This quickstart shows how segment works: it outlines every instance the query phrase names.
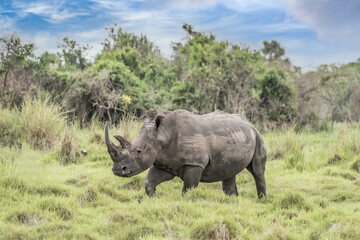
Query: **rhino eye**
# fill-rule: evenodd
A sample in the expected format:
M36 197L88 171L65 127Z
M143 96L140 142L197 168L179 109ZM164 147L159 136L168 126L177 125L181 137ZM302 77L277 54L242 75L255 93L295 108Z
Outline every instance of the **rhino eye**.
M138 148L137 153L141 153L141 149L140 151Z

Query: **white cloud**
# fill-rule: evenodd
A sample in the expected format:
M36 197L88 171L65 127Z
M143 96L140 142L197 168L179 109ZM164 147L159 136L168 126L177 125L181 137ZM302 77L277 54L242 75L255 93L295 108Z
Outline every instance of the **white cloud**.
M5 16L0 15L0 32L4 32L11 29L11 27L12 29L15 22L14 19L11 18L4 15Z
M309 28L307 25L300 22L279 22L281 23L267 24L251 24L235 26L230 29L233 31L238 31L236 32L243 31L250 31L260 33L272 34L273 33L281 33L285 32L287 33L297 31L308 30ZM223 25L224 27L227 25Z
M103 41L106 35L105 30L101 29L95 29L97 30L88 31L74 32L69 35L69 38L77 41L81 45L89 45L90 47L87 53L87 58L91 61L95 60L96 55L100 53L102 49L101 41ZM63 35L57 35L51 34L47 32L38 32L32 36L27 35L23 36L24 40L27 42L31 42L35 43L36 48L34 53L38 56L46 51L52 53L60 52L58 48L57 49L57 44L62 41Z
M353 39L358 40L360 39L360 1L356 0L315 0L283 0L288 7L288 11L295 16L305 22L316 30L321 38L330 38L333 40L340 40L344 39L349 40Z
M278 0L265 0L267 1L261 0L180 0L182 1L176 0L152 0L144 2L145 6L155 9L164 9L164 8L168 9L170 8L183 10L192 9L204 9L214 7L218 5L222 5L228 8L238 12L246 12L257 11L262 9L279 8L279 4L283 4ZM106 0L107 2L110 0Z
M170 7L175 9L179 9L179 8L183 10L190 9L199 9L212 7L216 5L222 1L220 0L180 0L182 1L176 0L150 0L152 1L148 1L144 4L148 7L155 8L159 9L168 8Z
M170 44L174 42L182 41L185 34L181 27L182 23L186 22L194 25L196 31L205 32L212 32L217 35L218 39L226 39L237 44L244 42L254 48L258 49L262 48L262 40L278 40L286 50L288 56L296 64L307 68L311 65L316 65L322 63L345 61L354 61L360 50L359 44L348 44L352 41L358 43L360 38L360 13L360 1L356 0L265 0L167 0L137 0L133 1L113 0L87 0L91 3L87 5L88 12L78 11L70 6L65 5L65 1L51 1L39 0L27 3L16 0L13 4L16 10L8 10L16 14L18 18L33 14L40 16L44 19L59 26L66 20L70 21L77 16L87 14L97 17L101 22L109 21L116 22L125 31L137 34L145 34L166 56L170 56L172 52ZM57 51L56 44L66 35L82 44L88 44L92 46L89 52L89 57L93 57L103 49L101 43L106 38L107 32L103 28L99 29L84 23L82 27L78 22L71 22L70 29L65 28L60 32L52 34L45 32L34 33L32 38L39 48L37 52L50 51ZM0 31L6 27L12 28L17 20L0 15ZM336 40L341 39L338 45L329 43L326 39ZM313 34L315 30L323 38L319 40ZM347 47L339 48L341 42L353 48ZM300 34L306 31L310 37ZM292 35L295 31L297 35ZM338 53L340 48L342 52Z
M56 53L57 51L57 42L60 41L59 37L55 36L54 35L47 32L38 32L33 36L29 36L26 38L31 39L31 42L35 43L36 48L35 50L35 54L38 55L39 55L45 52L46 51L52 53Z
M222 0L221 3L225 6L230 9L232 9L238 12L256 12L260 10L269 9L276 9L283 8L283 7L282 3L278 0Z
M106 35L106 30L103 28L99 28L101 29L95 29L87 31L85 31L75 32L70 35L74 36L77 39L79 39L83 41L87 41L89 39L93 40L91 41L98 40L104 40L104 39Z
M96 29L88 31L85 31L75 32L71 34L70 38L72 38L82 45L89 45L91 49L88 49L88 53L87 57L92 61L95 59L96 55L100 53L103 48L101 42L103 42L107 36L107 31L103 28L99 29Z
M104 8L115 11L120 10L126 10L128 9L128 5L126 4L126 0L124 3L124 1L106 0L91 0L89 1L97 4L97 7L92 9L96 10L98 6L99 7Z
M26 3L19 1L14 1L13 6L19 11L16 11L17 15L21 17L25 17L29 14L34 14L42 17L46 20L52 23L58 23L72 18L78 16L86 15L88 13L82 12L75 12L71 10L67 9L63 7L64 2L55 1L50 4L47 2L40 2L42 1Z

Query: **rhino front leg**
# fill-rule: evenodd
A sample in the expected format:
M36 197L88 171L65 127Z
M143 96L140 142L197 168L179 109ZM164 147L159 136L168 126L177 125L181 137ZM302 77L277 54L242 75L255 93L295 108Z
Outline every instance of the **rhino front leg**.
M238 196L238 193L236 183L236 176L233 177L222 181L222 187L225 194L229 196L233 195Z
M145 191L148 196L151 197L155 196L156 186L162 182L170 180L174 178L174 175L166 171L161 169L154 166L152 166L149 170L148 174L147 175L145 186Z
M202 174L203 169L201 167L191 166L184 166L182 177L181 177L184 183L182 191L183 195L187 190L191 188L196 188L201 180Z

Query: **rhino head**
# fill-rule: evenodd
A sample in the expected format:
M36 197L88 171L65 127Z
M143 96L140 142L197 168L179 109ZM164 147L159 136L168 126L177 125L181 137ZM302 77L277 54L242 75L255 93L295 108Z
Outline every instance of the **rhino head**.
M156 138L156 132L157 130L154 126L154 121L146 120L139 133L135 140L131 143L124 138L120 136L113 136L118 140L121 145L115 145L110 139L108 131L109 124L106 122L105 133L105 140L107 147L109 153L114 163L112 169L114 174L121 177L130 177L138 174L148 169L152 165L156 158L156 154L158 147L155 140Z

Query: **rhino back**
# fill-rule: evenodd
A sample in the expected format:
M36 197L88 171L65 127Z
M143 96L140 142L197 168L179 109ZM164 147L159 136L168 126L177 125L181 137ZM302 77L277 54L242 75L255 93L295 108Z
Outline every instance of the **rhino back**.
M255 151L256 139L256 132L250 124L244 119L240 115L228 114L218 111L203 115L196 115L184 110L180 110L167 113L164 121L164 125L159 134L160 139L167 143L162 151L164 156L159 159L158 164L165 165L171 168L176 169L184 165L191 165L204 168L202 181L217 181L232 177L242 170L250 163Z

